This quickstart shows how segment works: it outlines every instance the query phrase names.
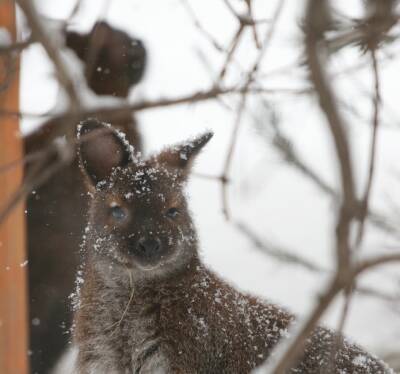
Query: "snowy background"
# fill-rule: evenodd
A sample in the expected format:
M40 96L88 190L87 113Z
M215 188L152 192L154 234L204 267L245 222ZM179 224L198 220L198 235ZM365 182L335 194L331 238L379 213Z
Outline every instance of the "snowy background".
M327 268L332 267L335 212L332 201L295 170L285 164L254 123L254 117L260 118L268 128L268 116L263 117L256 100L250 100L243 122L231 172L232 183L229 188L229 200L233 216L246 223L262 238L287 248ZM83 0L84 6L71 23L71 28L88 32L96 20L103 17L114 26L142 39L147 47L149 59L145 79L133 91L130 100L142 98L174 97L210 87L225 59L194 25L193 21L180 0L115 0L111 1ZM188 188L193 213L198 227L204 261L219 274L241 289L282 304L300 315L307 312L327 280L323 275L309 272L300 267L281 263L263 254L245 237L223 219L220 184L216 181L193 177ZM205 129L212 129L216 134L197 161L196 172L214 175L221 175L236 113L216 101L201 103L140 112L137 116L145 141L145 151L153 152L167 144L182 140ZM363 55L355 48L347 47L331 61L330 70L341 101L356 110L344 109L351 139L358 191L363 192L366 180L371 132L370 122L373 87L368 55ZM383 106L378 145L377 171L372 192L372 206L393 215L399 214L394 207L400 206L399 171L400 141L398 99L400 75L396 58L391 58L400 48L400 43L394 43L384 49L378 56L383 59L381 73ZM286 94L264 95L279 117L282 129L309 164L331 185L338 186L336 162L324 119L313 96ZM302 40L300 31L301 17L305 1L287 1L262 67L260 80L265 88L300 88L309 86L306 71L300 65ZM345 330L348 335L378 354L398 345L400 338L400 310L393 305L358 295L352 304ZM55 107L59 95L51 65L40 47L32 46L23 53L21 98L23 112L43 114ZM228 46L238 24L221 0L191 0L190 4L205 28L221 45ZM391 266L383 268L364 278L362 283L388 293L400 292L400 267ZM228 83L241 80L241 70L250 66L257 53L251 32L247 31L241 41L235 63L227 78ZM367 235L361 254L377 254L398 248L398 241L367 226ZM57 1L41 0L36 2L42 14L55 19L66 19L76 1ZM350 17L362 16L362 0L335 1L336 8ZM256 18L269 18L275 10L277 1L254 0ZM334 328L337 324L342 302L339 298L328 313L324 321ZM33 118L23 120L23 131L30 131L41 121ZM237 107L237 97L223 99L232 108ZM259 28L259 34L262 39L268 28L268 24ZM354 66L358 67L345 74L334 74ZM243 2L236 0L231 3L240 10Z

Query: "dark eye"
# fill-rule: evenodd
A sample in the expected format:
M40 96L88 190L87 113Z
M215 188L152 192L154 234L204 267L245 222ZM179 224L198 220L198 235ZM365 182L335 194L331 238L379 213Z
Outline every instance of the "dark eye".
M112 208L111 206L110 213L111 215L115 220L120 221L125 219L127 215L125 210L122 207L118 206L113 206Z
M179 210L176 208L171 208L167 210L166 215L167 217L172 219L176 218L179 214Z

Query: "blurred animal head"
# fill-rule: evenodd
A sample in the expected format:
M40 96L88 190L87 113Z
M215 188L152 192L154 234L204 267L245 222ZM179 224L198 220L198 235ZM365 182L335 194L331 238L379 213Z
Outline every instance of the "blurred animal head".
M88 234L91 239L90 244L94 256L98 259L132 268L138 273L160 273L171 272L188 264L197 255L196 242L196 235L188 209L184 193L184 187L192 164L202 147L212 138L212 133L208 132L190 141L167 148L160 153L145 160L132 149L122 133L96 120L87 120L80 125L78 134L80 138L79 155L81 167L86 179L92 197L91 202Z
M129 89L140 81L144 73L146 62L146 51L142 42L138 39L132 38L124 32L116 29L112 27L105 22L97 22L89 34L81 34L74 32L68 31L66 35L66 45L73 50L85 65L85 74L90 88L98 95L111 95L119 97L127 97Z

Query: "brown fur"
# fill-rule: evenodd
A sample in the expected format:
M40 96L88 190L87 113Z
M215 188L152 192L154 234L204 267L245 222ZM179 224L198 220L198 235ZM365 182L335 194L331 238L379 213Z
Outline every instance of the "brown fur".
M47 373L54 364L70 338L68 334L71 324L71 312L69 296L74 288L74 281L79 260L78 250L86 222L85 215L87 208L87 195L76 160L72 165L64 167L42 186L29 196L27 203L30 309L30 320L41 321L32 325L30 331L31 373ZM89 81L89 86L98 94L107 94L122 97L126 96L130 87L139 81L143 73L145 61L144 49L140 41L131 38L121 31L112 28L102 21L95 25L94 29L88 34L67 33L66 38L67 44L84 62L91 45L95 44L98 52L98 57L94 64L95 68L101 65L103 73L96 70ZM25 138L25 150L27 154L42 149L57 137L66 135L58 130L61 127L49 122L37 132ZM141 138L131 113L127 112L120 115L115 125L126 133L129 140L137 149L141 149ZM131 67L135 61L135 70ZM29 174L30 164L26 170Z
M146 161L131 155L131 162L118 161L111 170L106 162L103 170L100 166L105 159L100 153L90 151L95 147L96 139L90 146L83 144L80 150L82 166L92 195L86 241L83 274L75 319L75 342L79 350L77 368L79 374L166 373L248 373L267 358L278 341L286 336L289 325L295 320L293 315L275 305L241 293L221 280L203 265L198 255L197 235L188 211L183 189L193 158L210 138L208 133L191 142L173 147ZM328 374L332 359L332 348L339 341L339 348L333 360L333 373L342 374L391 373L386 365L358 347L324 328L317 328L309 339L302 359L289 373ZM140 250L141 237L157 239L163 244L152 258ZM97 130L102 125L92 122L83 124L83 133ZM118 134L109 133L112 149L118 145ZM126 143L119 141L120 153L129 153ZM168 216L172 207L178 210L179 214ZM107 175L102 181L96 177Z

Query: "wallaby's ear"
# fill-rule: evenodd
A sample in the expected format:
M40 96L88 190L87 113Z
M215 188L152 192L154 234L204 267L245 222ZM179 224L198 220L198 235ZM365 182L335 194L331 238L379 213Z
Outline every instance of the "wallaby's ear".
M104 21L97 21L93 27L92 33L93 32L98 32L100 29L103 32L112 30L112 29L108 23Z
M110 126L95 119L89 119L80 123L78 127L78 137L80 140L78 147L78 152L81 170L88 178L91 183L95 185L99 182L109 178L114 168L126 166L129 162L132 156L132 148L121 133L118 132Z
M66 35L65 36L65 42L66 46L73 50L78 57L82 60L84 60L88 50L89 38L90 37L86 34L80 34L76 32L72 31L67 31Z
M177 168L182 170L185 176L189 172L195 158L199 154L200 150L204 147L213 136L213 132L207 132L193 139L177 145L168 148L160 153L156 158L157 162L161 164L165 164L169 166Z

